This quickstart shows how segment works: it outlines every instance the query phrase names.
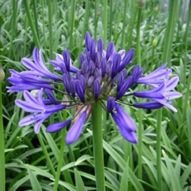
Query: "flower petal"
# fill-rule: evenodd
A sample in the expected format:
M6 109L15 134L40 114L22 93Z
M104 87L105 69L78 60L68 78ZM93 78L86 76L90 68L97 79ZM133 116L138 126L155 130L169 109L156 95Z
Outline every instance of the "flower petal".
M107 101L107 110L108 112L112 112L115 107L115 101L113 97L109 97Z
M158 102L154 101L153 102L149 102L139 103L135 103L131 106L137 107L136 108L151 109L157 109L162 107L164 105Z
M136 125L132 118L130 117L118 103L115 103L116 112L118 113L113 113L112 117L113 116L114 116L118 117L120 124L124 127L129 131L135 131L136 129Z
M68 119L68 120L61 122L55 123L50 125L46 128L46 132L47 132L51 133L56 132L62 129L67 126L71 123L71 119Z
M130 49L125 56L118 70L118 72L122 71L128 64L130 64L134 55L134 49Z
M76 141L80 135L82 131L83 127L84 123L85 125L87 114L86 116L86 111L84 111L80 116L78 120L76 121L75 122L69 130L66 136L66 143L69 144L70 144Z
M158 87L148 91L142 91L134 92L133 95L137 97L146 98L161 99L165 98L164 97L165 88L165 84L164 83L162 84Z
M68 50L64 50L63 55L64 61L67 71L70 71L70 54Z
M179 77L177 76L172 78L167 82L166 88L166 92L167 91L174 89L177 85L179 81Z
M118 92L117 93L116 98L119 99L124 95L127 90L131 87L133 83L133 79L132 76L129 76L123 83L120 88Z
M126 129L120 126L117 126L121 135L128 141L132 143L136 144L138 141L136 133L132 131L130 132L126 130Z
M43 112L46 110L40 105L32 104L28 102L20 100L15 100L15 104L19 107L23 109L24 111L29 112Z
M131 126L133 121L129 116L126 120L127 124L126 122L125 127L122 121L119 116L120 115L113 114L112 116L118 128L121 135L128 141L132 143L137 143L137 138L135 132L130 130L132 128Z
M118 54L114 54L113 61L113 63L111 71L111 78L113 78L118 74L118 70L121 60L121 56Z
M115 52L115 48L113 43L111 42L110 42L107 47L106 56L107 61L111 56L112 58L113 53Z
M96 79L94 82L93 89L94 87L94 93L95 99L98 99L99 95L101 91L101 86L99 80L100 79Z
M75 85L75 90L80 100L84 103L85 101L85 96L84 98L85 91L82 84L81 85L80 80L76 80Z

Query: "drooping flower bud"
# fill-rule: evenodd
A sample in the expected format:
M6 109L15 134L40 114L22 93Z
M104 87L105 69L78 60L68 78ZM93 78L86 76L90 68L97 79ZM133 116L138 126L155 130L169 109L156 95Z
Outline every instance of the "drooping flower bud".
M0 66L0 82L3 81L3 80L5 76L4 70L3 69L1 65Z

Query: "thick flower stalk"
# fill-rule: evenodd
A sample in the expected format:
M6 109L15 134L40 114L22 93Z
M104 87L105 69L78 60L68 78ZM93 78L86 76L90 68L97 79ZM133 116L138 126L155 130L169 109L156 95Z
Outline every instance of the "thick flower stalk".
M11 75L8 80L14 86L8 87L8 92L23 92L24 101L20 100L15 101L16 105L25 111L31 113L22 119L19 124L21 126L26 126L34 123L34 131L38 133L41 125L47 118L56 112L67 109L76 108L75 116L64 121L51 124L46 128L46 132L56 132L69 125L71 125L66 137L66 142L69 144L75 142L81 134L84 125L90 116L92 106L95 102L99 102L106 111L110 113L118 128L121 135L128 141L132 143L137 143L136 129L136 125L134 121L124 110L119 104L122 100L127 102L128 97L132 96L140 98L144 98L145 101L138 103L125 103L131 106L138 108L153 109L160 108L164 106L169 108L176 112L176 108L172 107L171 100L182 96L179 92L173 91L180 79L176 76L171 78L172 71L163 65L148 75L143 75L143 70L139 65L131 66L134 53L134 48L127 52L124 50L116 51L114 44L111 41L108 45L106 50L104 50L103 40L94 41L87 31L85 39L85 51L81 53L79 58L80 68L76 68L73 64L68 50L64 50L62 55L56 53L56 59L49 62L54 66L54 73L49 71L45 64L42 56L42 52L35 48L33 52L33 60L23 57L22 62L28 70L20 72L10 69ZM143 91L137 91L136 85L141 85L142 83L146 89Z

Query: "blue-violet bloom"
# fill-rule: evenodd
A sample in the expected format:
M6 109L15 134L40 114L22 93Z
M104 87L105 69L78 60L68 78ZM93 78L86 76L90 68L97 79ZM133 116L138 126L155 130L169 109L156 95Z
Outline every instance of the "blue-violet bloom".
M75 116L64 121L51 124L45 129L49 133L56 132L69 125L71 126L66 136L66 143L70 144L76 141L79 137L83 129L84 125L88 119L91 113L91 107L94 102L99 102L106 111L110 113L119 130L120 134L128 141L132 143L137 143L136 129L136 125L134 121L125 111L119 103L126 101L128 97L132 96L140 98L144 98L145 101L141 103L125 103L130 106L147 109L156 109L164 106L176 112L176 108L171 104L171 100L182 96L174 90L179 80L178 76L171 77L172 71L164 64L154 71L147 75L143 75L143 68L138 65L133 66L131 70L127 72L127 67L131 65L134 54L134 49L131 49L127 52L123 50L116 51L114 44L110 41L105 51L103 41L101 38L97 42L91 37L88 31L85 38L85 50L81 53L79 58L80 68L76 68L72 63L71 57L68 50L64 50L63 54L56 54L56 59L48 61L54 67L54 72L50 71L46 66L44 62L41 50L35 48L33 52L33 60L23 57L22 62L28 70L20 72L10 69L11 76L8 79L12 86L7 88L9 92L23 92L24 101L20 100L15 101L16 105L25 111L31 113L22 119L19 124L21 126L26 126L34 123L34 133L38 133L43 122L51 115L59 111L76 107ZM136 87L142 83L146 89L138 92Z

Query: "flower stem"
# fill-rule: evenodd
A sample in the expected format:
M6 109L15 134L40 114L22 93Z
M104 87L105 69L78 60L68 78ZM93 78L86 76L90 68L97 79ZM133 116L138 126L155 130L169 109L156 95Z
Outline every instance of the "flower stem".
M170 9L169 12L169 16L167 25L167 29L165 33L164 42L164 50L163 59L162 57L163 62L167 62L169 66L170 65L172 46L173 37L176 21L177 16L178 18L178 12L179 14L178 8L180 5L180 1L176 2L174 1L170 1L169 5ZM157 136L157 141L156 145L157 149L157 176L158 186L158 190L162 191L163 189L162 175L161 164L161 135L162 117L162 113L163 113L162 109L159 109L157 115L157 130L156 128Z
M168 67L169 66L171 65L170 61L171 57L171 52L173 39L174 35L175 27L179 13L180 6L180 2L179 0L177 1L169 1L169 15L168 19L167 28L165 32L164 43L164 48L163 53L164 51L163 57L163 61L168 63Z
M2 82L0 82L0 189L1 191L5 191L5 162L4 147L4 133L3 122L2 107Z
M40 43L37 33L37 31L34 24L30 11L29 4L28 2L30 1L23 1L24 3L25 8L26 12L29 22L32 32L33 37L36 45L39 49L40 47Z
M52 3L51 2L53 1L49 0L48 3L48 12L49 26L49 42L50 54L50 58L53 58L53 39L52 24Z
M43 141L42 135L40 133L38 134L37 135L38 139L42 148L43 152L45 156L45 158L47 161L48 166L50 169L50 170L54 177L55 177L56 174L52 163L47 151L45 145Z
M61 170L61 169L63 162L64 153L65 143L65 139L62 137L65 137L66 133L65 129L63 129L61 135L61 140L60 151L58 165L56 175L55 181L53 189L53 191L57 191L59 181Z
M96 41L97 37L97 27L99 18L98 14L99 6L99 0L95 0L95 10L94 15L95 13L94 26L94 38Z
M92 116L93 142L94 155L95 165L96 184L97 190L103 191L105 190L104 181L104 166L103 153L102 136L103 138L102 131L102 109L101 105L97 102L93 104Z
M39 39L39 31L38 22L37 9L36 11L37 7L37 3L36 0L33 0L32 2L33 6L34 20L35 25L34 23L35 26L38 39Z
M105 0L103 2L103 34L104 46L106 49L107 35L107 1Z
M185 34L184 35L184 48L185 48L182 53L184 54L184 74L186 74L186 68L188 65L188 42L189 44L188 37L191 26L191 7L190 5L189 9L187 21ZM184 110L183 108L183 112L184 120L186 117L187 107L186 105L188 104L190 93L190 89L191 73L191 67L190 65L190 70L188 78L186 80L186 75L183 75L184 79L183 80L184 83L182 84L186 84L187 88L185 89L187 90L184 97L183 106Z
M139 110L138 115L138 138L139 142L138 143L138 176L141 180L142 178L142 110ZM138 64L142 65L141 64L141 54L140 37L140 32L141 22L142 12L142 8L139 7L138 10L137 28L137 45L136 49L137 55L137 60Z
M162 115L162 109L158 109L160 110L157 113L157 127L156 131L157 135L157 141L156 145L157 151L157 174L158 186L158 190L162 190L162 181L161 166L161 131Z
M75 19L75 14L76 0L72 0L71 3L71 9L69 17L70 17L69 20L69 27L70 25L69 32L70 36L69 47L71 50L73 47L73 34Z
M123 22L122 34L121 41L121 47L124 48L125 44L125 29L127 25L127 21L126 23L127 17L126 18L127 11L128 1L125 1L124 4L123 20Z
M111 41L112 40L111 37L112 39L112 34L113 22L114 18L112 17L114 16L113 13L113 1L111 1L113 0L109 1L109 28L108 26L109 30L108 35L109 33L108 37L109 39L107 40Z
M87 0L86 0L85 9L84 23L82 24L84 25L83 28L82 33L81 44L83 44L82 41L83 43L83 38L85 35L86 31L90 30L88 29L89 27L88 28L89 18L90 13L91 7L90 9L91 5L91 1Z

